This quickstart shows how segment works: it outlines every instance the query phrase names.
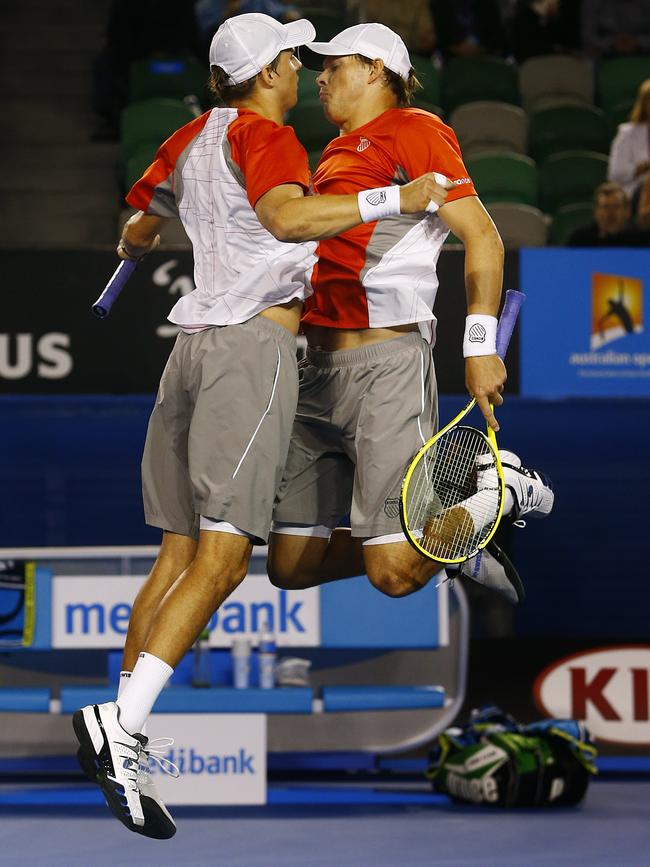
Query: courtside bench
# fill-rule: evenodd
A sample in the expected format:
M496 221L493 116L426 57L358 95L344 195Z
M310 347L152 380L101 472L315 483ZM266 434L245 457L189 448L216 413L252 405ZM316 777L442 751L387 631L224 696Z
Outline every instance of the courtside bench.
M211 658L215 687L195 690L190 686L191 658L185 659L155 705L155 713L267 714L268 750L275 752L363 751L394 752L424 744L453 720L464 698L468 634L466 604L460 588L430 586L405 599L391 599L376 591L363 576L322 586L319 590L290 593L273 588L264 573L265 551L254 554L249 577L222 609L221 620L213 620ZM31 649L51 649L53 665L59 648L107 647L107 667L110 685L84 684L64 685L54 697L47 688L0 689L0 712L69 714L84 704L115 700L119 651L128 617L128 607L155 551L136 549L87 549L74 556L73 549L55 555L51 549L42 553L34 591L35 615ZM312 660L311 688L290 688L234 690L230 684L230 660L227 648L232 638L251 630L256 609L258 616L274 616L279 656L298 656ZM240 615L242 631L234 630L235 615ZM76 599L70 588L80 588ZM100 575L92 569L101 564Z

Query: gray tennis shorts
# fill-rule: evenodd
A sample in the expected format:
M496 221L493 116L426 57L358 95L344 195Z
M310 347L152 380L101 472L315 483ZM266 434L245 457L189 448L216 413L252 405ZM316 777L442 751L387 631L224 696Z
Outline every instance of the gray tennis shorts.
M337 526L343 516L350 514L352 535L365 538L402 532L399 517L399 499L403 477L410 460L437 427L437 390L430 347L418 332L410 332L404 336L358 349L330 352L308 349L306 366L301 367L298 407L285 472L278 494L273 518L280 523Z
M156 402L149 424L142 463L143 499L147 524L197 539L200 514L217 521L223 520L265 542L268 537L274 500L286 460L297 401L298 387L295 337L284 328L259 315L242 324L211 328L194 334L179 333L161 380Z

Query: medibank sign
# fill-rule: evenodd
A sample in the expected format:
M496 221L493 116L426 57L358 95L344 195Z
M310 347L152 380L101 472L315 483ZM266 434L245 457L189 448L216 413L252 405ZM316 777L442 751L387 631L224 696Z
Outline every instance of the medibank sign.
M134 598L144 582L144 576L55 576L52 581L52 646L56 648L84 647L89 648L118 648L123 647ZM265 575L250 574L214 615L210 621L211 645L217 647L229 647L234 637L249 637L254 640L264 623L268 622L275 632L279 646L318 646L320 642L320 598L318 589L295 591L277 590Z

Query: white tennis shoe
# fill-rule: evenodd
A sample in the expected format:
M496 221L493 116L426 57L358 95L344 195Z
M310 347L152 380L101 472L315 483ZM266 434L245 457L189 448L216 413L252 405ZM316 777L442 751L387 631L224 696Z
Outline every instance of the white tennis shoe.
M524 515L533 518L542 518L548 516L553 509L554 501L554 494L552 484L545 475L535 470L524 468L519 457L515 454L506 450L499 450L502 465L505 485L511 492L514 504L507 517L513 521L519 521ZM496 470L493 466L483 468L477 461L477 485L479 490L496 487L497 482Z
M147 738L140 734L131 735L123 729L119 722L119 709L115 701L103 704L86 706L73 715L73 726L80 744L80 764L87 773L91 756L97 769L96 781L102 790L109 809L129 830L157 839L168 839L176 833L175 823L157 794L149 777L148 764L153 750L147 750Z

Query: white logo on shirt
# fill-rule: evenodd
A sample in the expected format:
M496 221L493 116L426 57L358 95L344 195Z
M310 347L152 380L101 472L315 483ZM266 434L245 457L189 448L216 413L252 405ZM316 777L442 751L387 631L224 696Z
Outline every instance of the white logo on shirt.
M362 152L370 146L371 142L365 137L361 136L357 149L358 152Z

